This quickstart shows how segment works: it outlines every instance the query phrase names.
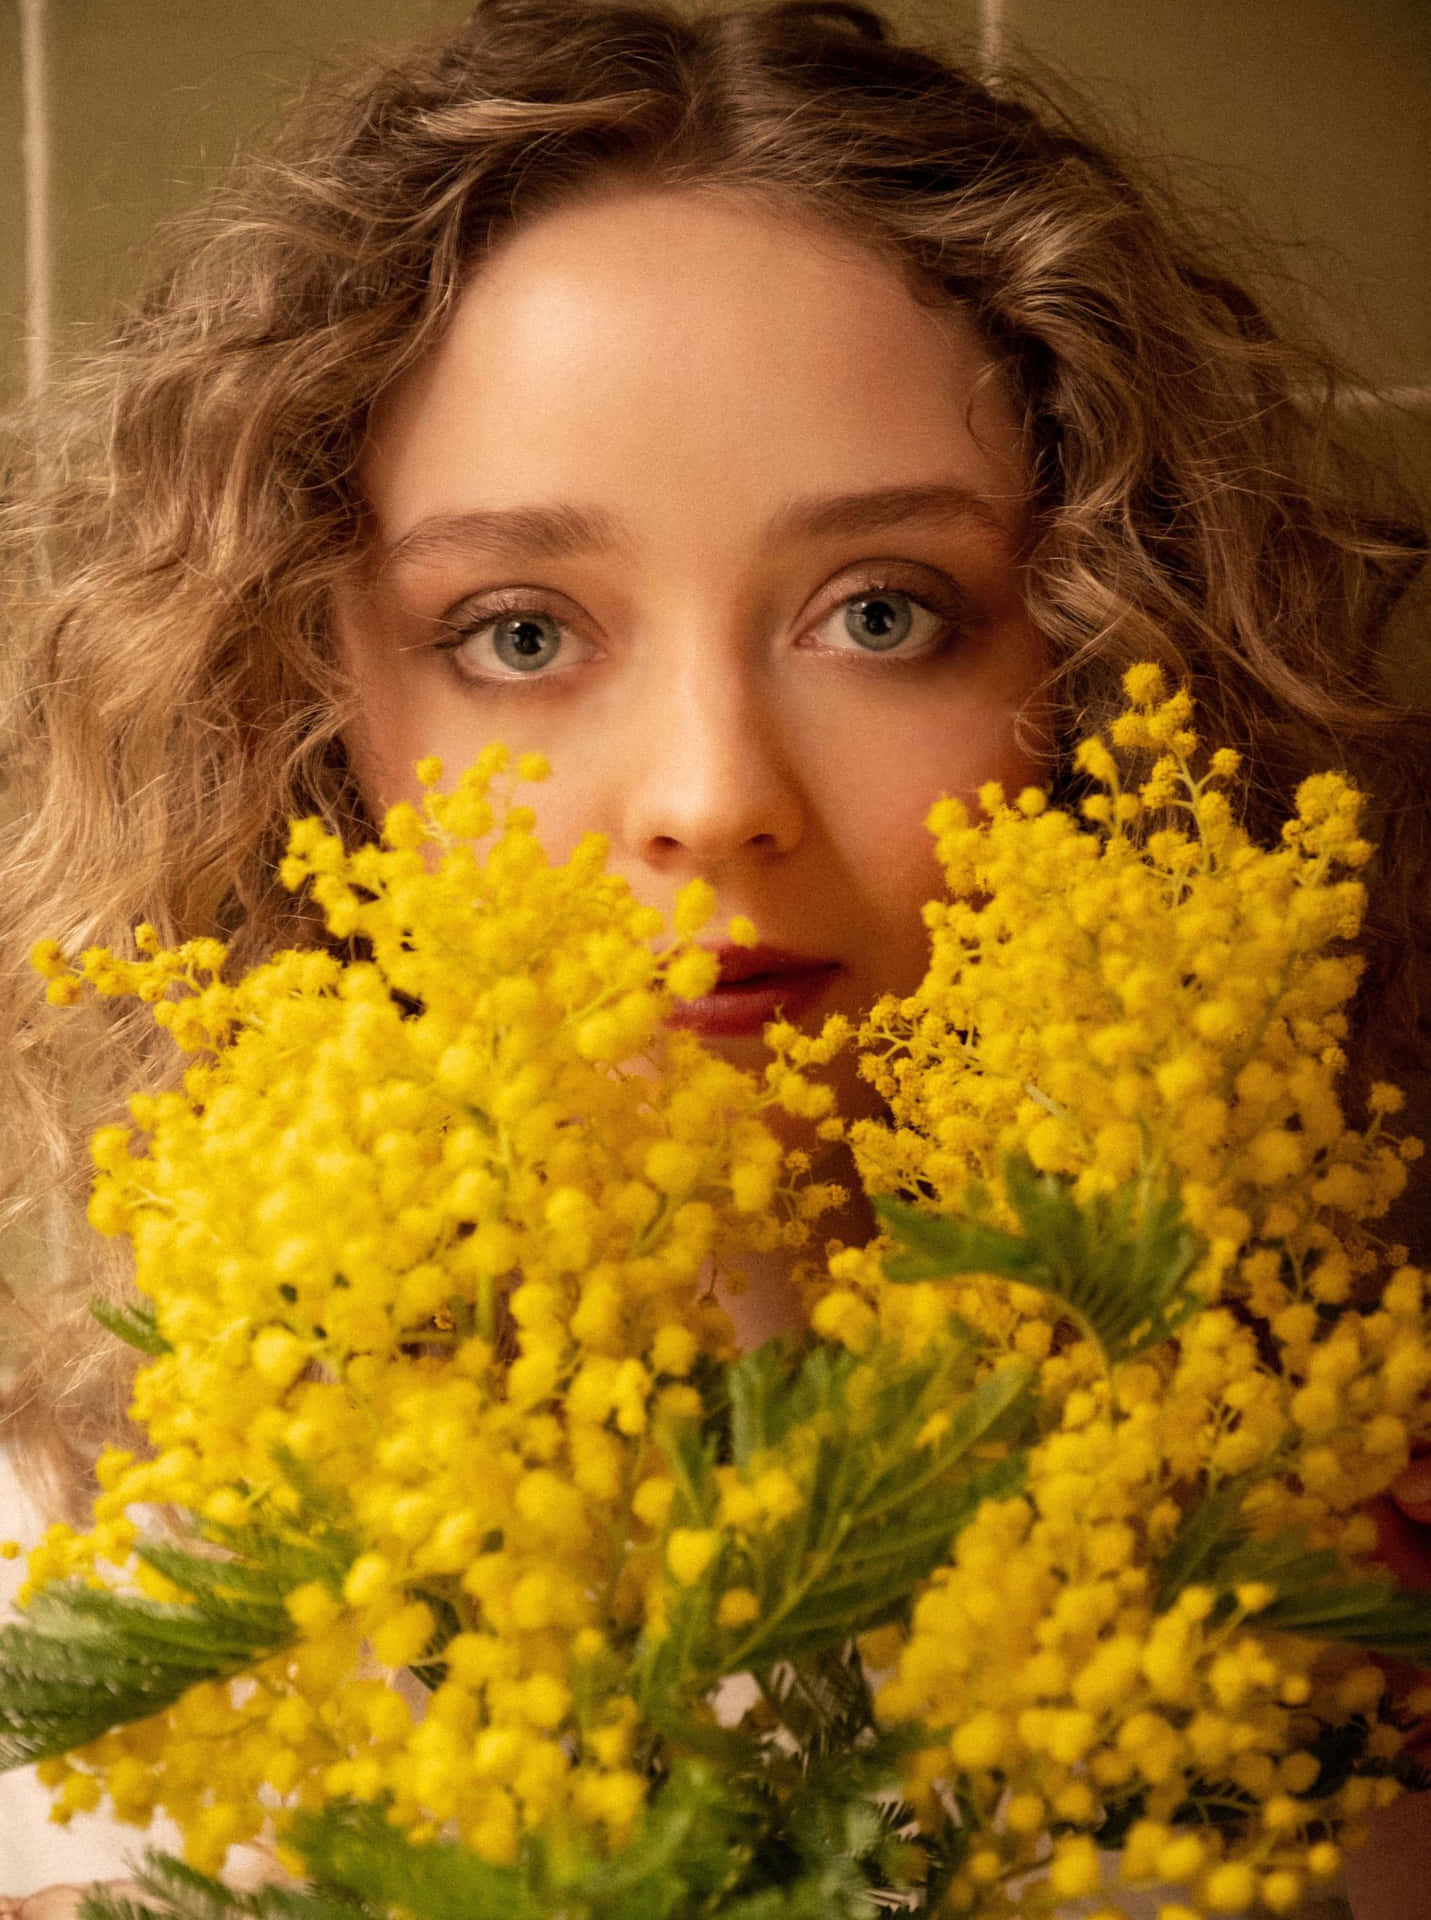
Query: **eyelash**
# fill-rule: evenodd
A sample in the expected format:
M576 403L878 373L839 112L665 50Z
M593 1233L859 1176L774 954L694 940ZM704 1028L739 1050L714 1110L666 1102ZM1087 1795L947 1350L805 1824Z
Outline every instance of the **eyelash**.
M927 586L918 590L882 576L869 578L840 596L806 631L814 631L856 601L877 599L881 594L896 594L940 623L940 630L915 651L830 647L824 650L862 665L888 664L894 666L923 662L942 653L963 628L967 613L961 598L951 585L938 595ZM441 623L452 628L451 636L435 643L438 652L456 656L465 645L504 620L526 615L551 620L569 632L570 624L539 591L514 590L490 596L463 621L458 608ZM468 669L454 657L453 669L466 684L520 686L525 676L515 671L501 672ZM556 675L533 671L529 684L551 679Z
M460 608L444 617L441 624L452 629L451 636L435 643L437 651L455 656L467 643L504 620L526 615L550 619L569 631L569 624L536 589L528 593L517 590L505 594L497 593L486 598L481 606L464 619ZM480 684L521 684L521 674L473 671L463 667L454 657L453 668L465 682ZM547 677L537 672L532 681Z

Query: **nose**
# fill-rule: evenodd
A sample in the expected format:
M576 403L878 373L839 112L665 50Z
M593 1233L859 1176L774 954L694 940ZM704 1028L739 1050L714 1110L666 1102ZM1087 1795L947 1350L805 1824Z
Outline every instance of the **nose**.
M736 660L719 661L720 648L690 648L655 675L632 713L631 748L622 818L622 835L628 854L653 869L675 875L699 873L712 877L743 862L764 863L795 848L805 830L806 802L784 733L779 703L756 669Z

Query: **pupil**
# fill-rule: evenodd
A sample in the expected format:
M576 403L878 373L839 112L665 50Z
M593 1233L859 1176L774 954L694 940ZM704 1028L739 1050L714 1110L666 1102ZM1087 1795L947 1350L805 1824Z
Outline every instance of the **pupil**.
M534 672L550 664L560 651L561 635L559 624L548 617L534 614L529 616L514 615L500 623L494 631L494 650L507 666L523 672Z
M847 630L853 639L865 648L875 651L886 651L900 644L912 629L912 615L906 595L890 593L854 601L849 607L845 615Z

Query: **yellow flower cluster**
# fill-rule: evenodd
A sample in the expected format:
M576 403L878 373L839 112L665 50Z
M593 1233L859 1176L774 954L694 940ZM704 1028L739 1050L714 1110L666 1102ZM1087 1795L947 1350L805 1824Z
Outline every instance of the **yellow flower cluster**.
M133 1403L153 1452L103 1456L94 1525L83 1537L57 1527L31 1560L32 1587L77 1573L122 1578L142 1504L184 1508L219 1529L302 1517L317 1492L341 1513L358 1549L344 1572L286 1595L297 1643L252 1668L241 1683L195 1686L167 1711L48 1765L63 1813L94 1804L103 1785L120 1817L143 1822L160 1806L183 1826L191 1860L212 1869L276 1807L380 1799L415 1837L451 1827L488 1862L511 1861L524 1830L565 1819L619 1842L644 1802L645 1778L630 1763L637 1716L612 1647L633 1638L665 1576L649 1482L662 1479L661 1422L692 1413L696 1358L731 1352L729 1324L710 1296L712 1257L800 1241L827 1194L806 1182L798 1195L762 1111L783 1100L818 1116L830 1096L777 1067L762 1087L666 1024L673 1000L709 991L717 961L694 938L715 904L704 882L688 886L675 909L676 938L605 869L595 836L562 865L548 864L494 748L445 796L436 762L421 764L426 809L392 808L380 844L348 851L315 821L295 827L282 879L311 889L338 948L285 952L232 985L214 942L166 952L141 928L138 959L36 953L60 1003L81 988L141 997L194 1059L179 1090L131 1102L134 1124L98 1134L92 1224L133 1238L137 1282L170 1349L141 1371ZM390 1674L441 1656L441 1682L419 1709ZM141 1568L140 1585L164 1598L165 1584Z
M1187 1584L1169 1606L1158 1595L1158 1567L1182 1518L1154 1367L1125 1367L1116 1382L1070 1395L1059 1429L1036 1448L1023 1496L985 1503L916 1607L911 1632L877 1704L884 1718L950 1729L916 1756L908 1783L921 1804L955 1781L975 1835L951 1898L954 1909L1043 1920L1076 1894L1117 1899L1118 1885L1181 1884L1190 1915L1240 1913L1257 1902L1272 1913L1291 1913L1340 1860L1325 1838L1329 1824L1354 1831L1363 1814L1400 1792L1395 1780L1353 1777L1321 1791L1323 1732L1377 1708L1386 1683L1380 1670L1312 1638L1257 1631L1275 1588L1249 1578L1229 1601L1211 1585ZM1137 1810L1116 1868L1103 1861L1092 1837L1109 1817L1131 1806ZM1391 1724L1371 1732L1367 1757L1389 1761L1404 1736ZM1218 1818L1240 1806L1246 1825L1229 1831Z
M1098 738L1081 743L1076 762L1096 788L1076 818L1031 789L1010 804L995 784L980 790L981 822L956 800L941 801L929 819L952 897L925 909L933 940L930 971L914 997L880 1002L863 1031L864 1067L891 1105L895 1128L874 1122L852 1129L862 1168L875 1190L926 1189L947 1204L975 1177L997 1181L1001 1155L1019 1148L1041 1169L1073 1175L1081 1196L1141 1178L1176 1180L1189 1219L1209 1240L1208 1289L1251 1241L1330 1248L1327 1210L1365 1219L1383 1211L1405 1183L1404 1148L1347 1128L1336 1092L1357 961L1341 949L1359 930L1365 890L1354 875L1371 851L1357 831L1358 794L1337 774L1306 780L1279 848L1260 849L1235 822L1226 789L1238 756L1221 749L1201 779L1192 772L1191 700L1181 691L1165 698L1155 668L1129 674L1132 705L1113 725L1114 747L1156 754L1141 784L1126 784L1118 757ZM1334 1262L1319 1297L1343 1300L1345 1272Z
M931 967L914 996L879 1001L860 1032L861 1067L887 1100L891 1119L856 1122L848 1131L861 1175L870 1192L920 1194L933 1209L959 1211L979 1185L999 1211L1004 1156L1023 1152L1040 1171L1069 1176L1080 1199L1136 1183L1151 1197L1174 1190L1206 1249L1194 1285L1210 1303L1226 1292L1275 1329L1300 1374L1339 1306L1372 1293L1383 1254L1360 1224L1380 1217L1402 1190L1421 1143L1387 1137L1382 1122L1402 1105L1396 1088L1375 1086L1365 1130L1348 1125L1338 1096L1347 1014L1360 963L1344 949L1359 929L1365 891L1353 874L1370 852L1357 832L1358 794L1337 774L1306 780L1279 847L1262 849L1235 823L1225 786L1237 771L1237 754L1219 749L1199 778L1189 696L1167 692L1158 669L1144 665L1126 676L1130 707L1113 723L1113 742L1085 740L1076 756L1093 789L1078 818L1029 789L1010 805L996 784L981 790L982 821L955 800L940 801L930 818L951 896L925 908L932 938ZM1351 1443L1351 1428L1381 1413L1404 1420L1426 1387L1418 1306L1391 1323L1337 1318L1336 1362L1318 1361L1317 1393L1299 1403L1298 1425ZM993 1337L1044 1360L1053 1334L1045 1300L1028 1290L960 1289L954 1303ZM914 1339L936 1307L913 1290L881 1291L886 1331L914 1316ZM879 1277L877 1252L847 1255L834 1276L856 1287ZM1381 1388L1343 1391L1370 1366L1385 1372ZM1053 1366L1050 1383L1079 1379L1077 1353ZM1124 777L1135 752L1153 761L1141 783Z
M928 977L913 997L876 1006L861 1035L864 1064L892 1115L850 1128L860 1172L873 1190L915 1196L932 1213L979 1209L1008 1222L1004 1156L1019 1151L1086 1201L1130 1186L1150 1202L1175 1191L1206 1249L1191 1284L1206 1304L1173 1338L1113 1360L1048 1292L979 1276L891 1287L880 1246L839 1255L814 1324L858 1351L882 1335L916 1349L951 1308L992 1344L1038 1363L1046 1427L1019 1498L986 1503L921 1601L878 1706L885 1717L949 1730L918 1755L910 1786L926 1799L954 1784L979 1832L950 1900L986 1915L1043 1916L1074 1895L1109 1894L1092 1835L1119 1808L1140 1808L1122 1859L1124 1881L1184 1883L1183 1916L1240 1912L1253 1901L1287 1914L1337 1861L1324 1822L1352 1823L1395 1783L1358 1778L1318 1795L1317 1737L1382 1698L1382 1675L1323 1643L1258 1631L1275 1589L1250 1581L1231 1599L1194 1582L1168 1607L1158 1572L1192 1506L1232 1495L1229 1513L1263 1540L1293 1530L1353 1571L1367 1567L1376 1532L1361 1506L1386 1488L1431 1426L1431 1290L1400 1249L1379 1247L1367 1227L1399 1193L1420 1144L1383 1134L1400 1096L1376 1087L1366 1130L1348 1126L1337 1093L1362 896L1356 794L1333 774L1306 781L1279 847L1259 849L1234 822L1225 789L1237 756L1219 751L1199 776L1189 700L1147 666L1128 675L1129 711L1077 755L1093 789L1078 819L1031 791L1009 804L995 787L982 793L983 821L947 800L931 816L951 897L926 909L934 946ZM1248 1828L1234 1845L1212 1826L1219 1793L1247 1807ZM1401 1738L1390 1725L1372 1734L1371 1756L1387 1759ZM1126 774L1134 753L1148 766L1140 783Z
M856 1354L751 1355L739 1370L709 1286L714 1261L800 1242L831 1197L761 1121L777 1104L837 1136L828 1095L805 1078L849 1038L841 1020L812 1040L780 1026L762 1083L712 1058L668 1021L672 1000L708 991L716 963L696 939L715 902L698 882L677 903L674 937L607 872L595 838L551 866L495 748L445 796L424 762L425 807L392 809L381 844L349 851L313 821L295 827L282 878L318 902L332 939L228 982L216 942L166 952L141 928L138 959L36 952L57 1004L85 990L140 997L193 1058L182 1084L95 1138L94 1226L130 1237L163 1352L138 1377L134 1406L153 1451L104 1455L92 1529L55 1529L31 1559L31 1587L74 1576L171 1595L134 1549L140 1508L186 1508L217 1542L253 1523L300 1540L320 1517L347 1546L329 1572L284 1589L290 1644L47 1766L61 1818L108 1799L126 1820L167 1809L206 1868L274 1812L346 1800L380 1805L415 1842L453 1833L493 1865L620 1848L680 1758L673 1724L760 1769L792 1736L769 1689L737 1728L713 1728L715 1682L735 1670L829 1657L856 1601L881 1627L863 1643L880 1719L850 1738L852 1762L895 1730L926 1836L956 1834L941 1912L1041 1920L1081 1898L1118 1920L1121 1886L1177 1886L1163 1920L1295 1910L1339 1864L1332 1839L1396 1791L1381 1671L1316 1630L1315 1595L1288 1631L1279 1566L1361 1578L1376 1544L1365 1510L1431 1431L1431 1285L1375 1232L1419 1148L1385 1132L1400 1096L1375 1087L1365 1128L1349 1126L1339 1096L1362 897L1357 795L1335 774L1306 781L1279 846L1256 847L1232 817L1235 753L1200 758L1189 698L1139 666L1110 739L1084 742L1082 816L985 788L980 819L947 800L931 816L950 896L926 909L933 954L921 988L872 1010L858 1043L889 1116L847 1129L862 1179L992 1257L1029 1191L1083 1212L1053 1216L1130 1252L1132 1295L1162 1257L1192 1312L1104 1326L1097 1294L978 1272L894 1285L888 1240L837 1253L811 1307L814 1336ZM759 1800L777 1819L800 1769ZM1350 1772L1335 1757L1349 1727L1363 1748ZM1184 1274L1174 1200L1195 1248ZM1116 1872L1099 1847L1124 1832Z

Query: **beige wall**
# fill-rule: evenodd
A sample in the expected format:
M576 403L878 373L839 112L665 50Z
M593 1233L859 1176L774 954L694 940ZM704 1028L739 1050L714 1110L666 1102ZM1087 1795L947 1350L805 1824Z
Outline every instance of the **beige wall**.
M0 366L9 371L13 366L18 328L23 307L24 220L20 137L21 119L20 56L18 17L14 0L0 6L0 127L7 149L0 167L0 350Z
M1122 115L1137 117L1193 182L1231 191L1299 247L1291 266L1347 306L1344 336L1370 374L1384 381L1431 382L1431 307L1426 298L1431 234L1431 9L1422 0L1110 0L1006 0L1005 17L1031 50L1061 64Z
M1170 158L1197 191L1230 192L1299 248L1293 263L1309 283L1331 294L1342 338L1377 380L1431 386L1431 305L1425 297L1431 228L1431 11L1424 0L1079 0L898 0L889 10L901 24L978 50L980 31L1069 75ZM134 287L151 225L202 187L237 145L255 139L317 63L433 31L464 14L460 0L42 0L49 27L59 316L63 328L105 312ZM0 128L10 129L8 163L0 168L0 321L13 371L22 305L23 214L21 192L18 0L0 0Z
M1241 201L1261 224L1290 243L1268 266L1297 276L1328 330L1370 379L1410 392L1409 404L1370 415L1377 437L1397 446L1431 492L1431 304L1426 297L1431 238L1431 9L1423 0L956 0L890 0L900 26L978 56L1000 49L1044 63L1081 86L1196 194ZM35 0L48 19L57 331L62 346L111 311L145 279L145 241L155 222L193 197L238 146L259 138L293 92L321 63L438 30L467 11L460 0L58 0ZM9 159L0 169L0 388L21 379L24 227L20 149L20 0L0 0L0 131L8 130Z
M194 198L240 146L258 140L296 89L328 59L338 63L365 49L396 46L463 17L460 0L186 0L42 0L48 39L57 317L61 337L107 313L144 282L145 242L156 222ZM15 377L23 297L23 210L19 164L20 92L18 0L0 0L0 127L12 132L0 183L0 327L4 327L8 372Z

